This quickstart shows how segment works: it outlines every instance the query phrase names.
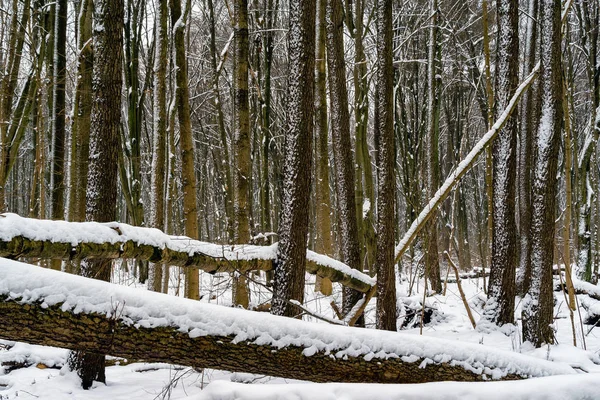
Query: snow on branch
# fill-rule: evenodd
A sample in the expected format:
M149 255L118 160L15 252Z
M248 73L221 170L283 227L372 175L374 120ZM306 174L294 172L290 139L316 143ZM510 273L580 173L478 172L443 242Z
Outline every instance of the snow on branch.
M70 260L80 260L86 258L130 258L177 266L198 268L210 273L239 271L244 272L252 270L271 270L277 254L277 243L267 246L245 245L221 245L194 240L188 237L168 235L157 229L138 227L116 222L105 223L56 221L25 218L10 213L0 214L0 257L9 257L48 258ZM367 275L352 269L342 263L327 256L307 251L307 271L341 284L366 293L375 285L375 280Z
M537 76L540 68L539 62L533 69L529 76L523 81L517 89L506 108L492 127L480 140L447 178L428 203L413 222L397 246L395 251L396 255L395 261L398 262L425 224L432 216L434 212L447 197L460 180L470 169L478 157L493 140L504 125L516 107L522 95L526 91Z
M538 75L540 67L539 61L531 72L518 87L506 108L499 117L490 130L486 133L457 167L447 178L442 185L417 217L412 223L410 227L396 247L396 253L395 262L397 263L425 224L434 213L434 212L447 197L463 176L471 168L475 161L488 145L493 141L516 107L521 97ZM568 0L561 14L561 20L564 25L573 1L574 0Z

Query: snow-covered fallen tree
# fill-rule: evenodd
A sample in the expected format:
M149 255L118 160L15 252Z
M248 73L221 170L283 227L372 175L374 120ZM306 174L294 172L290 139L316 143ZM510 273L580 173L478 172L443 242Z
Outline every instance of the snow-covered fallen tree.
M194 240L184 236L170 236L157 229L138 227L116 222L107 223L54 221L25 218L10 213L0 214L0 257L17 258L21 257L49 259L80 260L87 258L127 258L185 267L194 267L210 273L259 270L270 271L277 254L277 243L270 246L240 245L220 245ZM307 251L307 271L356 290L366 293L375 285L375 279L327 256Z
M467 381L512 379L576 373L570 366L478 345L391 332L312 323L238 309L233 309L117 285L45 269L10 260L0 259L0 338L52 346L95 352L133 359L229 370L315 381L409 383L449 380Z

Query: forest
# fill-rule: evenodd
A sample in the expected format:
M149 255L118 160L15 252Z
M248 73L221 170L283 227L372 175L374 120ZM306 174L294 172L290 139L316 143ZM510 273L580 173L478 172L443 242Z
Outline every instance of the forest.
M600 287L598 283L600 259L600 0L0 0L0 400L28 396L45 399L504 399L600 399Z

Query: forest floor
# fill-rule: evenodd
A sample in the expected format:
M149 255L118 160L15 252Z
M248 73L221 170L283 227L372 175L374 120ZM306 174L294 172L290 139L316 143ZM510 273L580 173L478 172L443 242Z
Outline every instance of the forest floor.
M366 399L437 399L494 398L543 399L600 399L600 328L580 323L580 315L575 312L575 327L578 347L573 346L572 325L563 294L556 291L555 318L557 345L536 349L522 343L520 325L499 329L484 325L473 330L455 283L448 283L446 296L436 295L425 298L428 311L422 335L478 344L521 353L544 359L568 364L585 373L574 375L533 379L517 382L477 383L437 383L418 385L309 384L301 381L206 369L201 370L164 364L126 363L122 360L111 359L110 363L123 364L107 367L107 385L95 383L91 390L85 391L80 388L77 376L63 368L68 354L67 350L4 341L0 341L0 392L0 399L171 399ZM420 335L420 306L423 296L423 287L415 285L409 297L409 281L398 281L398 290L400 315L398 323L404 326L403 332ZM230 276L202 274L202 301L226 306L231 304ZM313 312L334 318L331 301L341 304L341 293L339 285L334 285L334 295L327 297L314 292L314 276L307 274L306 305ZM479 319L485 297L482 289L483 279L462 279L462 285L476 320ZM130 286L142 287L124 268L116 268L112 282ZM270 292L266 287L251 283L253 306L270 300ZM375 298L366 309L366 327L373 327L375 320ZM177 294L179 275L173 267L171 279L173 295ZM585 295L579 295L579 303L596 302ZM588 317L587 312L582 306L580 310L582 321ZM518 298L516 315L521 315ZM314 317L304 316L305 320L317 321ZM586 349L582 349L584 336Z

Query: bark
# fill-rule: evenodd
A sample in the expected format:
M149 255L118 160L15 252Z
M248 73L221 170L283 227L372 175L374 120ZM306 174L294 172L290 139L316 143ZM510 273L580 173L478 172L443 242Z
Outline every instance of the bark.
M314 103L315 30L316 4L312 2L294 0L290 2L289 60L288 103L289 112L285 136L284 151L282 209L279 227L279 243L274 284L272 314L291 316L297 315L297 310L288 303L289 300L303 301L304 289L304 275L306 255L306 243L308 231L309 201L311 182L312 146Z
M92 35L92 18L93 8L90 0L84 0L80 5L80 13L78 17L78 35L77 44L78 50L77 77L74 96L73 122L71 129L71 161L69 203L69 220L78 222L85 220L85 199L86 195L89 149L89 135L92 100L92 85L93 53L91 41Z
M378 176L377 185L378 198L377 205L377 249L376 254L377 276L377 328L396 331L396 322L397 318L394 252L395 229L395 184L394 169L395 168L393 86L394 79L393 63L392 0L379 0L377 14L377 42L378 64L377 85L378 109L376 116L377 172Z
M493 210L492 253L488 293L484 315L487 320L498 325L510 324L514 323L515 277L517 249L515 216L516 210L515 204L517 144L517 118L514 112L499 133L493 144ZM505 110L518 85L518 24L519 20L517 0L499 0L497 4L497 29L498 33L497 48L495 94L495 112L496 118Z
M531 183L532 147L538 113L537 98L534 87L524 95L521 120L521 128L519 134L519 144L520 150L518 163L519 175L518 185L519 205L519 234L520 250L519 269L517 277L517 289L521 295L527 292L531 276L531 243L529 234L531 226ZM525 50L526 64L529 70L536 64L537 22L528 19L527 28ZM537 18L538 12L538 0L529 0L529 12L533 18Z
M428 197L432 197L439 186L440 177L439 168L439 131L440 95L439 82L441 74L438 58L437 15L439 11L437 0L430 0L430 22L429 39L428 70L427 123L427 130L425 142L426 150L425 160L426 192ZM431 285L431 289L437 293L441 293L442 287L439 264L437 222L434 216L427 224L424 239L425 247L425 274Z
M122 68L123 63L122 54L124 5L122 0L95 0L93 42L96 61L93 70L93 84L94 100L91 113L90 146L90 159L86 205L86 220L102 222L113 220L115 216L117 192L117 166L118 160L121 106ZM88 389L94 380L105 381L104 366L104 356L99 353L78 352L70 354L70 365L81 376L83 389ZM108 281L111 273L111 259L102 259L83 263L81 269L82 275Z
M155 5L156 10L155 25L155 44L153 98L153 141L151 183L151 215L150 220L151 226L161 230L165 228L165 180L166 170L167 126L168 122L167 113L167 103L166 94L167 90L168 44L168 32L167 28L168 14L167 1L158 0ZM148 287L155 291L162 291L162 264L151 264L149 268L149 278Z
M346 83L346 71L344 58L343 35L343 12L341 0L330 0L327 5L326 19L327 27L327 59L330 94L331 120L331 129L335 167L335 187L337 194L337 202L339 226L340 250L342 261L353 269L361 269L360 248L356 215L354 160L351 149L348 103L348 97ZM360 293L352 290L344 289L342 313L349 313L356 302L361 298Z
M529 289L523 301L523 338L537 347L554 342L554 333L552 328L553 313L552 273L555 227L555 215L557 179L556 178L562 116L561 96L562 90L561 46L561 0L542 0L540 4L541 60L540 84L541 106L541 113L536 144L534 148L534 164L532 182L532 212L531 231L532 261L532 277Z
M318 12L315 90L315 134L316 176L315 194L316 202L316 224L317 230L315 244L316 252L331 256L333 250L331 228L331 210L329 172L328 127L326 80L326 28L325 24L326 0L319 0L317 4ZM325 295L332 295L332 284L330 280L317 278L316 289Z
M67 20L67 0L58 0L56 9L55 36L55 59L54 66L55 80L53 90L54 99L52 112L53 136L52 179L52 219L64 219L64 208L65 204L64 200L65 188L64 182L65 162L65 119L66 111L65 98L66 76L66 42Z
M250 183L252 166L251 161L249 108L248 73L249 42L248 35L248 0L236 0L234 4L234 18L235 22L234 37L234 94L233 98L234 116L234 158L235 162L234 185L234 203L235 225L234 242L238 244L248 244L250 240L250 203L249 199L251 187ZM233 298L234 304L247 308L249 304L249 294L246 280L244 276L234 276L233 282Z
M194 166L195 158L195 150L191 122L190 99L188 80L188 73L185 42L185 31L191 4L189 0L185 0L185 9L181 10L181 0L171 0L171 20L174 30L176 77L176 97L177 113L180 132L180 145L182 165L183 213L185 234L192 239L197 239L199 234L198 227L197 195L196 191L197 183ZM185 289L186 297L199 300L199 271L191 267L186 272L186 285Z
M491 129L493 123L494 109L494 96L492 86L490 51L488 7L489 0L482 0L482 14L483 36L483 41L485 65L485 88L487 100L487 128ZM485 178L486 184L487 206L487 233L486 237L487 241L486 246L487 254L491 255L491 245L493 234L493 161L492 146L488 146L486 150L486 174ZM484 291L487 290L484 276ZM488 264L491 266L491 257Z
M106 258L104 259L134 259L175 266L199 268L208 273L222 272L232 272L236 269L245 272L253 270L261 270L268 271L274 269L273 260L256 258L238 259L234 254L228 258L222 257L212 257L199 251L191 251L187 249L181 251L171 248L167 245L163 247L149 245L124 238L118 239L124 228L120 228L118 224L111 223L111 228L117 236L109 242L101 243L88 242L84 239L73 242L73 236L69 235L63 239L39 240L35 237L26 237L20 232L8 240L0 241L0 256L14 259L23 257L28 258L75 260ZM367 281L345 273L338 268L334 268L327 262L318 262L312 257L306 261L306 271L342 284L363 293L368 292L372 286ZM149 229L148 235L156 235L156 230L148 228L134 228L140 230ZM187 240L178 236L178 240Z

